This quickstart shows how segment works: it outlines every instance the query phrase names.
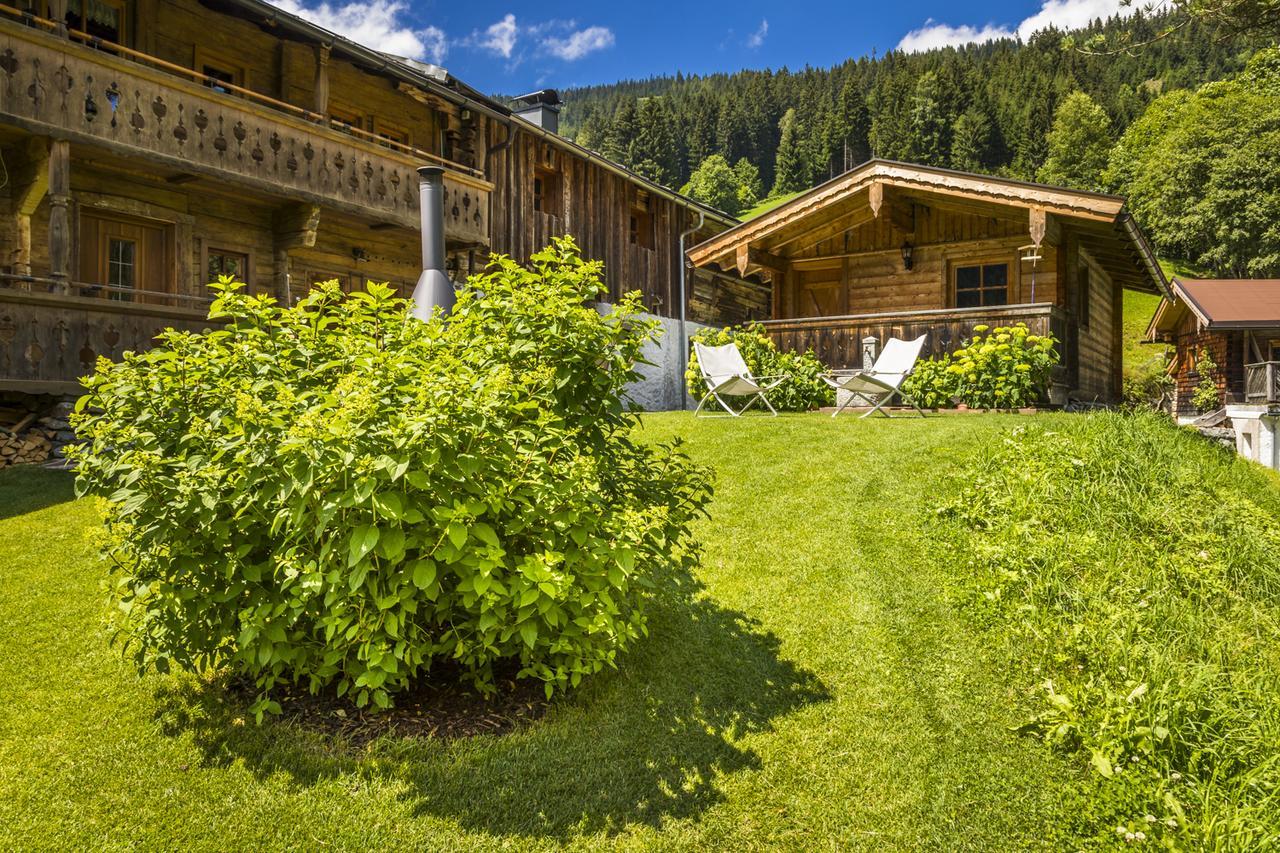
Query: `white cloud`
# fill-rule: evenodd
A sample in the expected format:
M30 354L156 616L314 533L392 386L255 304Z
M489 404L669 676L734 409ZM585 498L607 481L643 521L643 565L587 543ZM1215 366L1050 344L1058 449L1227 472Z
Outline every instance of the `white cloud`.
M1083 27L1096 18L1104 19L1118 13L1122 15L1132 14L1139 4L1124 4L1119 0L1044 0L1040 9L1013 27L989 23L981 27L966 25L955 26L928 19L922 27L911 31L898 43L898 49L908 52L917 52L945 46L956 46L1005 38L1018 37L1025 40L1038 31L1045 29L1051 25L1063 30Z
M316 6L305 6L296 0L270 0L279 8L363 45L385 53L438 63L442 62L447 52L448 43L444 31L434 26L415 29L401 21L401 14L408 10L408 4L402 0L356 0L339 6L324 2Z
M611 47L615 42L614 34L610 29L600 26L592 26L576 31L563 38L547 38L542 45L545 51L563 60L574 61L590 53Z
M749 36L746 42L746 46L754 49L762 46L768 33L769 27L767 19L762 19L761 23L757 30Z
M510 60L517 41L518 29L514 14L508 13L499 21L491 25L482 33L473 33L470 41L477 46Z

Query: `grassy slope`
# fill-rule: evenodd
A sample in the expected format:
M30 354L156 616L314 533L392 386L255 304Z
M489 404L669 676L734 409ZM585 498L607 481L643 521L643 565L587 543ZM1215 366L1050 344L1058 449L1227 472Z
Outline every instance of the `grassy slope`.
M711 519L703 523L705 592L694 607L658 607L649 642L623 662L621 673L596 679L541 722L509 736L443 744L382 741L356 756L281 722L258 728L185 676L137 676L105 640L99 578L89 534L97 519L89 501L71 501L66 475L38 470L0 471L0 771L0 846L123 847L134 845L204 849L331 846L468 848L569 846L1024 849L1058 842L1090 777L1012 733L1008 688L987 648L946 605L935 547L921 528L923 504L934 496L939 478L1015 423L1003 416L873 422L802 416L731 423L672 414L646 417L647 436L686 435L693 456L718 468L719 484Z
M1125 290L1123 294L1123 333L1124 345L1123 362L1126 372L1144 369L1162 369L1168 346L1144 343L1148 326L1160 301L1160 296ZM1167 276L1204 277L1205 271L1186 262L1175 260L1163 259L1159 262Z
M761 215L766 212L783 204L799 195L805 191L798 191L796 192L768 197L760 202L754 207L739 214L738 218L744 221L754 218Z

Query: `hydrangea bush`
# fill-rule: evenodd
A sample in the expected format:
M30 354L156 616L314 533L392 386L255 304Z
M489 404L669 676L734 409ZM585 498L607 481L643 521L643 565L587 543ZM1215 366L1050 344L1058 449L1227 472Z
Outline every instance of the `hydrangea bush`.
M735 343L752 373L757 376L787 376L785 380L767 395L774 407L781 411L807 411L834 404L834 390L820 378L826 369L812 352L800 353L780 350L759 324L753 323L744 326L702 329L691 337L691 341L713 346ZM707 391L697 360L696 351L691 349L686 375L687 386L694 399L700 399Z
M501 256L460 295L451 318L421 323L385 285L346 295L331 281L288 309L224 279L210 316L226 325L204 334L166 331L150 351L99 364L74 419L83 447L75 453L79 490L104 497L112 591L121 634L140 668L227 669L252 678L261 692L253 712L279 711L270 690L283 682L350 696L357 706L389 707L395 694L446 661L486 692L494 688L494 666L507 661L545 684L548 695L608 666L646 631L645 603L659 583L697 557L688 526L709 500L709 475L674 447L636 443L621 396L652 327L634 316L641 307L632 295L601 316L590 303L602 296L601 269L566 240L533 257L528 270Z
M955 400L974 408L1016 408L1033 404L1045 396L1052 370L1059 360L1054 336L1032 334L1023 322L1012 326L991 328L985 325L975 325L973 335L962 348L948 356L918 363L914 372L904 382L904 393L925 407L942 407Z

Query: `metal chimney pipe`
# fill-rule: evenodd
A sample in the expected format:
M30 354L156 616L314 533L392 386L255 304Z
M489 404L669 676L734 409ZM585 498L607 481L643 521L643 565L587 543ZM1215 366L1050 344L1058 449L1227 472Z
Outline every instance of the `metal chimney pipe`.
M445 272L445 248L443 215L443 166L424 166L417 169L420 179L420 202L422 257L423 269L413 292L413 316L425 321L439 310L444 316L450 312L455 302L454 285Z

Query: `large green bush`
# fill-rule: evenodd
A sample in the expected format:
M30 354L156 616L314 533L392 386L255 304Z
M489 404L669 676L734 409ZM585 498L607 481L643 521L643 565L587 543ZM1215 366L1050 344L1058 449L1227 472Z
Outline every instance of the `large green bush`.
M1058 362L1055 338L1032 334L1022 322L1008 327L975 326L973 335L962 348L943 358L919 362L913 374L904 381L903 390L906 395L924 407L945 407L955 400L974 408L1016 408L1034 404L1045 397L1052 369Z
M780 350L759 324L752 323L744 326L702 329L690 339L711 347L732 343L736 344L750 370L757 376L785 376L786 380L766 394L773 406L780 411L807 411L834 404L834 390L820 378L827 369L812 352L800 353ZM708 391L702 378L695 351L691 349L686 377L689 390L695 399L700 399Z
M1041 738L1098 775L1098 792L1083 808L1095 816L1104 846L1146 840L1164 849L1259 850L1280 846L1280 548L1280 490L1271 474L1216 447L1153 412L1101 414L1015 429L1003 444L975 461L962 478L959 496L941 507L942 564L954 567L954 600L992 630L992 646L1007 652L1010 672L1027 691L1026 732Z
M151 351L99 364L75 421L85 447L75 454L80 490L104 497L114 595L124 637L140 667L227 668L252 678L262 692L254 711L277 710L269 691L279 683L299 683L316 692L329 685L361 706L387 707L395 693L446 661L484 690L492 690L495 664L509 662L553 692L607 666L645 631L644 602L657 582L695 557L687 526L709 497L708 476L675 448L636 444L620 396L651 327L634 318L639 302L629 297L603 317L588 302L603 295L600 264L583 261L569 240L533 257L531 271L500 257L462 293L449 321L417 322L385 285L346 295L332 282L289 309L224 281L210 315L227 326L204 334L167 331Z

